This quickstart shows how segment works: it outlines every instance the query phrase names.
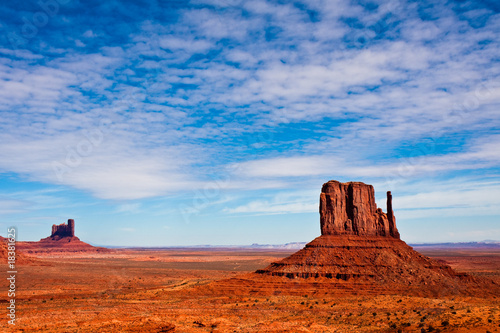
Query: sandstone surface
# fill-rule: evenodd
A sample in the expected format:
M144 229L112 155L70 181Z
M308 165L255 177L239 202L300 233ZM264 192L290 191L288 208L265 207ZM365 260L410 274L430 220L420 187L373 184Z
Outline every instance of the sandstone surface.
M387 214L378 208L375 202L374 190L373 186L358 182L341 183L337 181L329 181L323 185L320 197L320 223L322 235L347 235L370 236L388 236L400 239L400 236L395 224L395 218L392 209L392 197L391 192L387 192Z
M0 236L0 259L1 263L6 264L7 264L10 256L9 253L15 252L15 264L23 264L30 263L34 261L34 259L24 254L19 251L17 251L17 243L15 243L16 250L12 251L10 251L8 246L9 242L9 239L4 237Z

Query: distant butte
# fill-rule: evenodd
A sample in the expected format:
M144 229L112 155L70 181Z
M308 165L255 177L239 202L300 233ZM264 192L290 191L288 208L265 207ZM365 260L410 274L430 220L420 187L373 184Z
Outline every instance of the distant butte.
M29 253L39 253L66 252L111 252L111 250L100 247L95 247L87 243L83 242L77 237L75 235L75 221L69 218L67 224L52 225L52 231L49 237L44 238L37 242L17 242L17 247L22 251Z
M53 239L67 237L75 237L75 223L73 219L68 219L68 220L67 224L53 225L52 228L52 233L50 237L51 238Z
M489 280L485 280L456 272L446 264L422 255L402 241L398 232L393 211L391 192L387 192L387 213L376 206L373 186L358 182L343 183L333 180L324 184L321 191L319 207L321 235L308 244L301 250L246 277L223 280L214 285L215 290L230 292L243 292L244 288L256 293L287 294L301 294L305 292L317 294L357 294L361 293L378 294L407 294L431 296L446 294L476 294L482 292L498 291L500 286Z

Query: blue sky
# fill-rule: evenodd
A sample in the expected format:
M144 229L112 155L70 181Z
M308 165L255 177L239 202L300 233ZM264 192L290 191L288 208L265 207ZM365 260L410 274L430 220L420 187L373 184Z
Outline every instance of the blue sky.
M20 240L36 240L49 235L52 226L74 217L79 238L100 245L170 246L174 245L280 243L310 240L319 235L318 201L321 185L328 180L363 181L375 186L378 205L385 208L385 191L392 190L397 223L404 240L411 242L475 241L500 238L500 7L496 1L273 1L269 0L113 1L44 0L40 1L6 1L0 3L0 229L17 226Z

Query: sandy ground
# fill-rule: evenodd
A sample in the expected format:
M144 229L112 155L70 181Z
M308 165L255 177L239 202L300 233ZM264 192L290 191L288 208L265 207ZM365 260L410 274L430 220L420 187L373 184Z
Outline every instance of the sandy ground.
M16 284L16 326L8 325L6 316L2 319L1 332L12 332L439 332L500 332L500 295L488 298L464 297L428 298L392 295L366 296L336 296L334 291L329 295L316 298L310 295L294 296L269 296L229 294L203 294L203 288L213 281L246 274L288 255L295 251L192 250L122 250L109 254L53 254L40 257L36 263L19 266ZM500 250L452 250L426 249L423 254L445 261L457 270L500 281ZM7 301L6 292L2 292L0 300L5 306ZM6 265L1 265L0 270L7 271Z

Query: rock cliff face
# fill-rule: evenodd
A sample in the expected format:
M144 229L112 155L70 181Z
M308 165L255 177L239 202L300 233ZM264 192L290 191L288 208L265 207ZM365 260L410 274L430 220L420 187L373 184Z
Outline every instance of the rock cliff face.
M370 236L384 236L396 238L401 238L395 224L395 219L392 210L392 196L390 192L387 192L387 214L376 206L374 190L373 186L358 182L341 183L337 181L329 181L323 185L320 197L320 223L322 235L347 235Z
M65 237L75 237L75 223L73 219L68 219L68 223L66 224L55 225L55 223L52 227L52 233L50 237L52 237L52 238L57 236L62 238Z

